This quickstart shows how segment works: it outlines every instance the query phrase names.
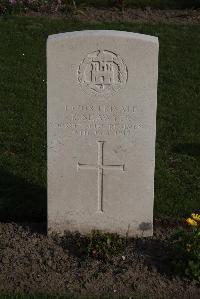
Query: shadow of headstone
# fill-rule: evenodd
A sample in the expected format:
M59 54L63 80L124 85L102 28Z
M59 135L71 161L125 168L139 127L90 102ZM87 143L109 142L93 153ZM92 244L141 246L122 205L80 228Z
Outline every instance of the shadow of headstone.
M0 221L3 222L47 222L47 195L46 188L28 182L24 179L17 176L9 173L2 169L0 169Z

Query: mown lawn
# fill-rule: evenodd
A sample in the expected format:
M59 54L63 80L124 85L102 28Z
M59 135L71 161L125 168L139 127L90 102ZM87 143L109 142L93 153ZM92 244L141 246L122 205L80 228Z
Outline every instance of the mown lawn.
M175 217L181 217L188 213L199 210L200 206L200 73L200 26L156 25L147 25L126 23L98 24L86 24L73 20L20 17L13 17L6 19L0 18L0 67L1 71L0 80L0 220L5 221L46 221L46 83L46 40L48 35L68 31L88 29L111 29L138 32L158 36L160 44L157 125L155 186L155 216L165 215Z

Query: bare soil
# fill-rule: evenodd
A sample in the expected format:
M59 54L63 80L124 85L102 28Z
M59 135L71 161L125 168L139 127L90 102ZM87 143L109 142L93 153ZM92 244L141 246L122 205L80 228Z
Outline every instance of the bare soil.
M103 22L124 22L143 23L158 24L156 23L167 24L200 24L200 9L171 10L152 9L148 7L144 9L137 9L127 8L122 12L116 8L108 8L102 9L91 7L84 7L73 12L69 12L65 14L54 13L50 14L46 14L46 16L51 17L62 17L69 18L73 17L81 21L86 22L96 22L94 23ZM33 16L44 16L44 13L29 12L28 15Z
M109 295L117 298L126 296L130 298L136 294L143 294L147 298L176 298L195 299L200 298L200 283L176 276L172 272L169 266L168 257L172 255L172 249L168 242L170 235L181 225L175 221L170 221L166 219L156 219L154 227L154 236L147 238L139 238L129 239L123 252L105 260L98 259L81 253L77 248L77 243L81 243L85 238L78 234L66 234L65 236L53 235L47 236L45 232L45 224L27 224L5 223L0 223L0 292L18 292L33 294L39 293L69 295L67 294L88 298L92 296L96 298Z
M76 16L79 20L85 21L100 22L131 22L154 23L163 23L170 24L168 23L183 24L200 24L200 10L166 10L152 9L148 7L145 9L125 9L123 13L118 9L113 8L107 9L85 8L77 11Z

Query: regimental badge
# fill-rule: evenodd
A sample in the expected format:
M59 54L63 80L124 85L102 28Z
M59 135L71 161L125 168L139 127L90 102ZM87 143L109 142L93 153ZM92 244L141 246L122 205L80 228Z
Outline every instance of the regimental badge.
M86 58L84 58L80 65L78 69L78 81L81 87L88 93L98 96L108 96L112 95L117 92L126 85L128 77L128 72L127 67L122 59L119 55L107 50L99 50L88 54Z

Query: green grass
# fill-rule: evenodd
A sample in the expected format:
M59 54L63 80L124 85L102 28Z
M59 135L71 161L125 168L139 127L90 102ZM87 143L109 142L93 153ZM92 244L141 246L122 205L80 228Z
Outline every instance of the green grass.
M156 25L147 25L126 23L98 24L86 24L71 20L58 19L13 17L6 19L0 19L0 66L1 70L0 83L0 219L6 221L46 221L46 40L48 35L61 32L86 29L112 29L138 32L158 36L160 43L157 126L155 186L155 215L182 216L193 211L199 211L200 191L200 75L200 26Z
M126 7L140 8L144 8L148 6L152 8L156 8L163 9L167 8L172 9L179 9L192 8L199 7L200 5L200 0L125 0L124 3ZM104 7L113 6L116 2L116 0L76 0L76 4L77 3L79 7L82 6L87 6L89 5L97 7Z

